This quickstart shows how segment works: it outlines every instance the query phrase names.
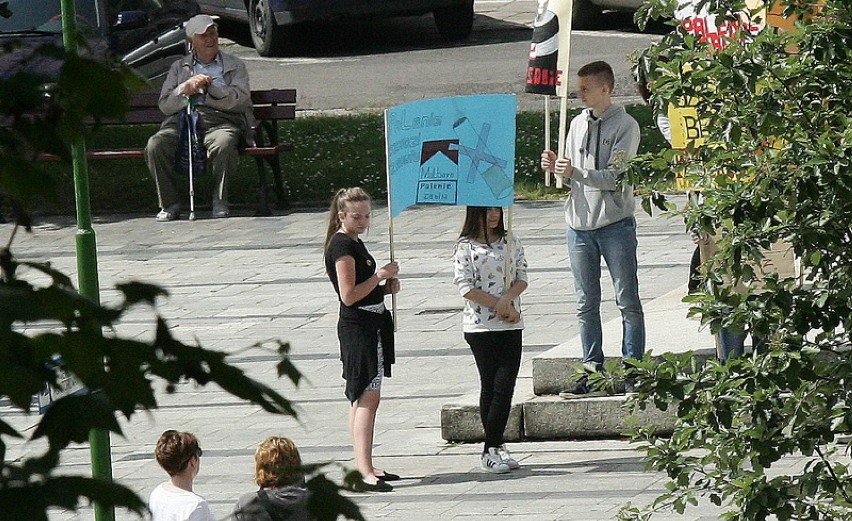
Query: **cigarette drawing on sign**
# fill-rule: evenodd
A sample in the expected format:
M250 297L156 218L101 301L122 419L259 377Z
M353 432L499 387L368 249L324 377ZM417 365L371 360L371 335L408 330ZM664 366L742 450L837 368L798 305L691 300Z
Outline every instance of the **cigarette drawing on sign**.
M512 205L514 193L515 117L516 104L514 95L474 95L418 101L398 106L388 110L386 116L389 206L392 218L414 204L432 204L506 207Z

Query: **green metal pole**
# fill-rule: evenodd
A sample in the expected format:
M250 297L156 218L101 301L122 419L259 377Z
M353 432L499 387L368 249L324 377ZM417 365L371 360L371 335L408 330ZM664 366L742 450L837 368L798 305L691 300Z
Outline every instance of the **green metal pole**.
M79 291L83 295L99 303L99 290L96 237L92 227L87 163L86 158L86 146L83 137L79 135L72 143L72 160L75 191L77 220L76 247ZM89 435L92 473L93 478L112 481L110 437L108 431L94 429ZM72 55L77 55L76 32L76 8L74 0L61 0L61 7L63 30L63 40L65 48ZM94 507L95 521L115 521L114 508L95 502Z

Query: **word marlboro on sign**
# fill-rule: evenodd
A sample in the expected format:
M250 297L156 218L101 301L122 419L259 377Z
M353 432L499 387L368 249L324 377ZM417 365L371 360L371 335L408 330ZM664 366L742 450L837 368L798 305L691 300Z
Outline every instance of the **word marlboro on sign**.
M385 115L389 202L392 217L396 217L405 209L416 204L431 204L506 207L513 204L514 194L516 100L514 95L473 95L426 100L400 105L387 110Z

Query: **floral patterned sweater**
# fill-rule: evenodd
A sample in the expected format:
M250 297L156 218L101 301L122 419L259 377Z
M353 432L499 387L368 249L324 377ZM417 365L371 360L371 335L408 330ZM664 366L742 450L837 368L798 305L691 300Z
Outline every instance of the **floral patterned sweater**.
M497 297L504 295L504 272L506 249L506 240L502 238L490 245L463 238L457 242L454 254L454 281L462 298L475 287ZM480 305L466 298L463 316L463 332L480 332L523 329L523 319L516 323L509 323L497 318L494 310ZM511 250L512 260L509 265L511 283L518 281L527 281L527 265L523 247L517 237L512 237L512 246ZM520 311L519 303L516 299L515 308Z

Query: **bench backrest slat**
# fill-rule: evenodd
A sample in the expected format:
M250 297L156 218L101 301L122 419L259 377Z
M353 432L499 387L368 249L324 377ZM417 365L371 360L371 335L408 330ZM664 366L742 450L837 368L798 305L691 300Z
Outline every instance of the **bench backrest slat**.
M250 92L253 104L296 104L296 89L271 89L269 90L259 90Z
M156 92L149 92L145 93L138 93L131 96L130 103L131 108L157 107L160 95Z
M256 90L251 92L255 118L259 120L295 119L296 89L272 89L270 90ZM133 94L130 100L130 108L126 114L124 120L102 120L102 125L141 124L161 124L165 117L158 108L159 94L155 92Z
M254 107L254 115L257 120L270 120L291 119L295 119L295 106L290 105L288 106L258 106Z
M115 125L116 124L160 124L164 119L164 114L155 106L153 107L132 109L127 112L123 121L113 120L104 121L105 124Z

